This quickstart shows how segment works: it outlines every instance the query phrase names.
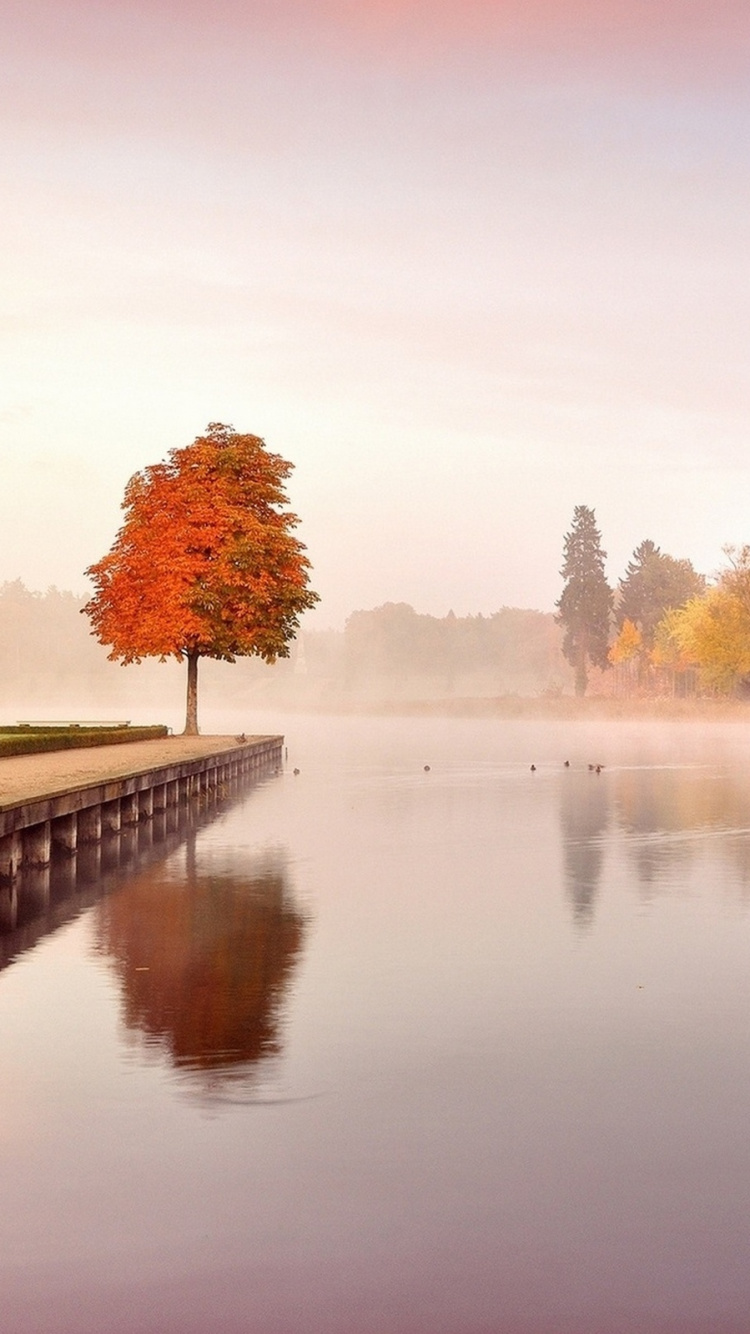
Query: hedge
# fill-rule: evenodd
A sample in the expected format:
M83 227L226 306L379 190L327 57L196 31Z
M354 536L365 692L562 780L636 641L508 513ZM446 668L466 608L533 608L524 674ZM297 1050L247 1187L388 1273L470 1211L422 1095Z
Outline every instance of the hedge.
M0 727L0 758L44 752L51 752L77 748L92 747L157 739L168 736L168 728L163 725L112 729L75 727L67 729L38 730L32 727Z

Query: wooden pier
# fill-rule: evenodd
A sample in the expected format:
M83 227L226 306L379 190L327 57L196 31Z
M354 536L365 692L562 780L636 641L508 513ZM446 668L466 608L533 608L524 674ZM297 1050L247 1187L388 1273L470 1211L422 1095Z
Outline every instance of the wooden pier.
M0 760L0 881L13 882L23 869L48 867L55 852L65 855L88 846L197 797L217 793L236 780L278 771L282 764L283 736L256 736L239 741L224 737L175 737L81 751L16 757Z

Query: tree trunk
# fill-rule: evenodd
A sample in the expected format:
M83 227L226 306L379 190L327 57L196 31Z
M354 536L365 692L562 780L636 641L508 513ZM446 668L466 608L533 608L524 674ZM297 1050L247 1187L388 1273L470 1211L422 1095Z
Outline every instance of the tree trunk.
M198 735L199 731L197 719L197 686L199 653L195 650L187 650L187 686L186 719L184 735Z
M577 697L583 697L586 693L588 682L587 664L585 652L581 652L575 670L575 692Z

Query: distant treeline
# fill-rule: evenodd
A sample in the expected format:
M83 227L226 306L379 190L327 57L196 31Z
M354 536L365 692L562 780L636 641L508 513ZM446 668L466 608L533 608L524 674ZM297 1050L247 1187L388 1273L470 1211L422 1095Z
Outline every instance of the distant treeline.
M201 667L205 686L219 705L221 691L231 690L233 702L321 706L397 700L479 696L557 694L571 690L572 671L561 653L561 631L551 613L505 607L489 615L435 617L418 613L410 605L389 603L373 610L353 612L342 631L303 631L291 648L291 656L270 667L257 659L242 659L231 665L204 660ZM137 707L138 703L172 701L181 689L182 667L150 661L126 669L107 660L106 651L91 637L88 619L80 614L86 598L50 587L45 594L31 591L20 580L0 585L0 708L33 711L64 703L90 714L115 705Z
M19 580L0 585L0 702L8 697L33 700L57 695L60 686L74 681L82 695L96 694L104 671L108 669L105 652L90 637L85 619L79 614L85 600L51 586L44 594L31 591Z
M558 693L571 681L571 670L562 655L562 636L553 614L506 607L492 614L457 617L451 611L444 619L418 613L406 603L389 603L372 611L355 611L348 619L343 636L344 680L347 689L376 693L385 688L388 695L406 695L418 687L421 694L434 697L484 695Z

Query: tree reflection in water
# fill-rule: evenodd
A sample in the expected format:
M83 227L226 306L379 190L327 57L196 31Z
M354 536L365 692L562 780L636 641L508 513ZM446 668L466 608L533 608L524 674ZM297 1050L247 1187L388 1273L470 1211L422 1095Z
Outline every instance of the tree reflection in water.
M611 770L599 775L581 771L565 773L561 799L561 823L564 849L566 889L572 904L574 924L582 928L591 925L602 871L608 830L613 836L612 846L621 845L633 869L640 897L646 903L663 893L685 892L697 858L705 855L708 837L720 834L719 855L733 866L731 881L745 902L750 898L750 798L743 776L695 766L644 766Z
M140 874L96 906L95 938L97 948L111 959L122 987L123 1015L126 1028L166 1055L193 1087L210 1094L256 1085L260 1065L280 1053L279 1031L286 992L303 944L305 919L294 905L282 858L266 857L241 874L233 867L196 866L194 836L186 846L184 867L165 863Z
M604 849L604 837L609 821L608 785L603 775L571 771L564 775L560 809L564 851L564 861L566 889L572 905L574 926L583 930L591 925L603 867Z
M687 878L690 863L699 845L688 837L713 824L711 810L715 787L698 771L658 768L622 770L616 776L614 798L618 827L626 834L628 852L635 868L642 899L647 902L668 883L674 885Z

